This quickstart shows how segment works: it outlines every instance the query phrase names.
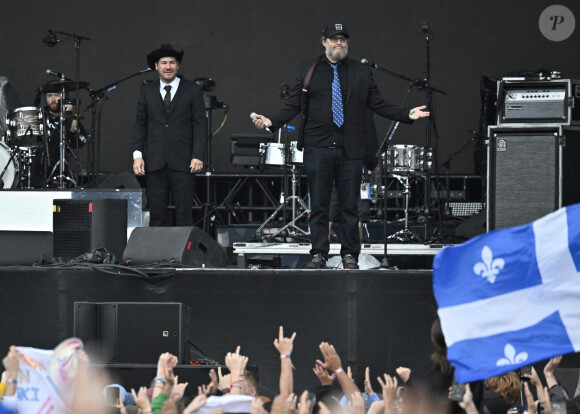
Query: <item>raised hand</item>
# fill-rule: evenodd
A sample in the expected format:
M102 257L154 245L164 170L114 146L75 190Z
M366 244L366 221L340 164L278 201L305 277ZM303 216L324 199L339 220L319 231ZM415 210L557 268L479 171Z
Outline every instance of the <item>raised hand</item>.
M365 372L364 389L365 393L369 396L373 395L374 393L371 382L370 377L370 368L368 367L366 367Z
M411 373L411 369L408 369L410 368L399 366L396 370L397 375L399 376L404 383L407 383L410 377Z
M188 385L188 382L184 383L179 383L178 378L178 376L175 376L175 384L172 391L171 397L174 401L178 401L179 400L183 397L185 390Z
M396 398L397 389L398 385L397 377L392 377L387 374L384 374L384 382L380 377L376 377L382 388L384 401L385 401L385 413L391 406L392 408Z
M293 342L296 336L296 332L294 332L290 338L284 337L284 331L283 326L279 326L279 333L278 337L274 341L274 345L280 354L281 355L291 355L293 350Z
M312 401L309 397L308 392L306 389L302 394L300 398L300 402L298 414L310 414L312 405Z
M248 357L240 355L240 346L238 346L235 353L228 353L225 359L225 363L229 370L232 376L232 379L236 379L243 375L246 365L248 361Z
M231 374L222 375L222 372L221 367L218 367L218 389L220 390L229 389L231 385Z
M326 342L322 342L319 346L321 352L324 358L324 362L317 360L316 363L322 367L330 371L335 372L340 369L342 369L341 360L333 345L329 344Z
M139 409L141 413L151 413L151 406L150 401L147 395L147 387L140 387L137 394L134 389L130 389L133 396L135 404Z
M332 384L334 380L334 376L330 375L329 372L318 364L315 364L313 371L318 378L322 386L328 386Z

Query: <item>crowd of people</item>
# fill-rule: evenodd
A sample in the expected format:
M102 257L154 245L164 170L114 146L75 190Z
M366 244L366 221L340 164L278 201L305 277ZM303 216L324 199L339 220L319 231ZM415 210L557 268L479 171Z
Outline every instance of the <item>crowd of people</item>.
M300 390L294 385L292 355L296 333L288 337L281 326L273 345L280 356L279 394L272 399L259 395L258 376L247 370L248 358L242 354L240 347L224 356L228 374L220 368L210 370L208 384L199 384L195 390L173 373L179 359L170 353L160 354L156 375L147 385L128 391L120 384L110 384L107 374L90 369L89 357L78 346L59 353L60 358L55 370L60 384L66 386L59 398L68 402L59 407L54 402L59 399L57 395L43 399L39 391L31 394L20 385L21 381L30 382L30 375L23 373L21 364L43 369L42 364L36 362L13 346L3 360L4 370L0 387L0 413L25 413L32 412L53 413L68 412L82 414L175 414L179 413L218 414L224 413L279 414L392 414L431 413L505 414L510 413L548 414L579 412L580 384L573 396L558 382L555 374L561 361L561 356L550 359L543 369L544 384L532 366L529 373L512 371L485 380L458 385L454 383L453 368L447 360L439 322L435 320L431 334L434 350L431 356L431 371L427 379L414 378L409 368L399 367L394 375L384 374L376 379L378 387L375 391L368 366L365 371L364 384L359 388L333 345L323 341L319 346L322 357L316 361L313 370L321 385L315 390ZM41 408L32 410L27 405L35 396Z

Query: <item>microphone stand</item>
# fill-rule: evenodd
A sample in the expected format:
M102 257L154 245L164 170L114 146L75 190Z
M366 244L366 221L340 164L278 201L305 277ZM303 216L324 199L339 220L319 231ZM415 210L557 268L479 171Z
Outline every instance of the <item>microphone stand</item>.
M127 80L145 73L152 71L152 69L146 69L132 74L96 90L90 90L89 94L93 102L85 108L92 109L91 128L91 143L88 147L89 156L89 165L92 172L92 176L89 180L89 186L93 188L98 188L100 175L100 141L102 118L102 107L106 99L105 94L116 89L118 85Z
M446 93L442 90L427 84L426 80L416 79L412 79L406 76L382 67L374 63L369 62L364 59L361 62L370 66L374 69L389 75L409 82L409 88L402 104L404 106L414 87L421 89L427 89L446 95ZM389 265L388 258L387 235L387 215L388 211L387 204L388 200L387 193L387 178L388 172L386 166L386 161L385 157L382 157L383 166L384 204L384 224L383 228L384 234L384 255L380 267L387 269L393 269ZM393 121L387 131L384 138L375 155L377 159L381 153L387 151L386 142L391 139L398 126L398 122Z
M433 91L448 95L430 86L431 72L431 67L430 42L432 35L429 22L422 22L420 28L424 35L426 43L426 67L425 88L427 107L431 113L428 120L426 134L427 148L432 148L433 154L433 161L434 165L438 166L438 145L439 137L436 124L436 115L433 103ZM442 239L443 231L443 225L440 202L439 168L435 169L435 184L437 213L438 215L437 228L428 241L432 242ZM431 203L431 174L427 170L427 177L425 191L426 212L428 217Z

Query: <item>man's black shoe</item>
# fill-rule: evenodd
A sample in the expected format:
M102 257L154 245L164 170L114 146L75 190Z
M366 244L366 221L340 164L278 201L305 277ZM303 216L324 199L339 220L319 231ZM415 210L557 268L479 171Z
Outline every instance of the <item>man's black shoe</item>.
M316 254L312 257L314 258L304 266L307 269L325 269L326 267L326 260L322 254Z
M344 270L345 269L359 269L358 262L358 260L354 258L354 256L350 254L345 254L342 258L342 262Z

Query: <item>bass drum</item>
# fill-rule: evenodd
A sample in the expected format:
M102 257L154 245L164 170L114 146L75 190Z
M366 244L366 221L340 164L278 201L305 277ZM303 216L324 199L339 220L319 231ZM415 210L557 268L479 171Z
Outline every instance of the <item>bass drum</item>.
M15 189L18 183L19 172L19 168L18 164L17 157L13 157L10 161L11 152L10 148L4 143L0 142L0 176L5 169L5 171L1 178L0 184L0 188L5 189Z

